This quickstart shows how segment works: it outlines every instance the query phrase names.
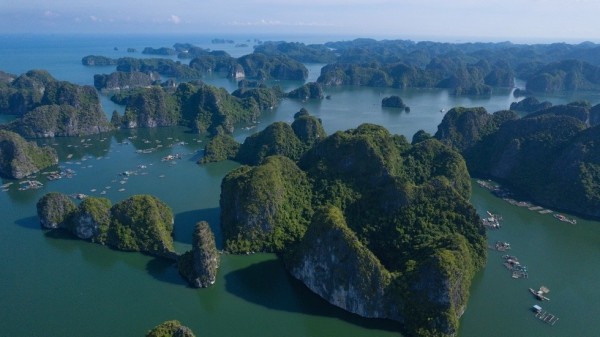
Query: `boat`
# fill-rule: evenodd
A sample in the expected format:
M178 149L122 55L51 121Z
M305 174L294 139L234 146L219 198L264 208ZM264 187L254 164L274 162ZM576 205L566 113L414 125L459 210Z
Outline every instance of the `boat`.
M497 241L495 245L495 249L498 251L504 251L512 249L510 243L506 242Z
M572 224L576 224L576 220L574 219L570 219L565 216L565 215L556 213L558 214L555 214L552 216L560 221L565 222Z
M529 288L530 293L532 293L537 299L541 301L545 300L549 301L550 299L544 295L549 292L549 289L547 287L543 286L541 286L537 291L531 288Z

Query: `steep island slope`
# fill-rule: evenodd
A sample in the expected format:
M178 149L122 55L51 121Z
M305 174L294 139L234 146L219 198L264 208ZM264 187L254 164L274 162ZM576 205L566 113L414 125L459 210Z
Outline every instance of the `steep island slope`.
M520 118L510 111L497 112L490 116L483 108L457 108L448 112L439 127L435 137L457 148L463 153L470 171L473 175L495 179L507 185L516 193L544 206L594 217L600 217L600 149L598 148L600 131L597 114L600 109L600 105L592 107L585 103L575 103L550 107Z
M22 117L2 127L20 134L27 138L37 138L61 136L80 136L94 134L109 131L111 128L101 106L99 97L95 89L90 86L81 86L65 81L59 81L53 78L46 70L31 70L4 83L0 82L0 113L12 114Z
M18 134L4 130L0 130L0 176L13 179L20 179L33 173L35 173L47 167L58 163L58 159L55 149L48 147L38 147L34 142L28 142Z
M430 336L454 335L458 327L458 319L465 309L470 282L475 272L485 264L486 255L485 232L473 207L469 204L470 182L464 161L458 153L433 138L414 144L408 143L404 137L392 135L381 126L365 124L355 129L336 133L318 141L295 162L290 158L279 156L268 157L257 166L243 166L227 175L222 182L221 217L226 249L231 252L266 251L279 253L292 275L329 302L361 316L392 319L403 323L407 335Z

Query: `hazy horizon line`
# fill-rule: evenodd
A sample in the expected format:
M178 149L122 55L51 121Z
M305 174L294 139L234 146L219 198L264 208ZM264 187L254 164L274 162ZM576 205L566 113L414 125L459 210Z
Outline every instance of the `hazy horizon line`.
M328 36L332 37L326 42L351 41L357 39L373 39L378 41L389 40L401 40L419 42L428 42L451 43L461 44L464 43L500 43L507 42L515 44L549 44L562 43L575 45L585 43L589 43L600 44L600 39L588 38L564 38L554 39L546 37L526 37L522 36L516 37L478 36L443 36L419 35L403 36L388 34L368 34L364 35L356 34L334 34L322 32L290 33L284 33L246 32L242 33L226 32L162 32L158 33L154 32L133 32L129 33L107 32L0 32L0 36L111 36L116 37L139 36L159 36L164 37L175 36L199 36L209 38L242 37L245 39L250 38L263 40L268 37L270 39L265 41L278 41L295 42L294 38L310 39L311 38L318 38L322 40Z

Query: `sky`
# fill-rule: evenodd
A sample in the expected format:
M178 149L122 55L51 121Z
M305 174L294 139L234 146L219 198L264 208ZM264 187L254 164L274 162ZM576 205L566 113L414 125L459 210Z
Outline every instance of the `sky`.
M353 0L135 0L0 0L0 34L13 33L107 33L158 34L162 33L231 34L324 35L356 37L443 40L537 42L576 42L590 41L600 43L600 25L597 21L600 13L600 0Z

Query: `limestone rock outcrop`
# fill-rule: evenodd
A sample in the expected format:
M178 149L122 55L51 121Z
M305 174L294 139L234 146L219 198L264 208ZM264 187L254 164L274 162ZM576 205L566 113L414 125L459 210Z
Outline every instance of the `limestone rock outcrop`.
M214 235L207 222L203 221L197 224L192 239L192 250L185 253L179 257L178 264L178 268L180 273L188 282L192 287L201 288L205 288L215 283L216 279L217 271L219 264L219 256L216 247Z
M13 179L20 179L29 175L37 172L47 167L58 163L58 159L55 149L48 147L38 147L34 142L28 142L18 134L4 130L0 130L0 176Z

